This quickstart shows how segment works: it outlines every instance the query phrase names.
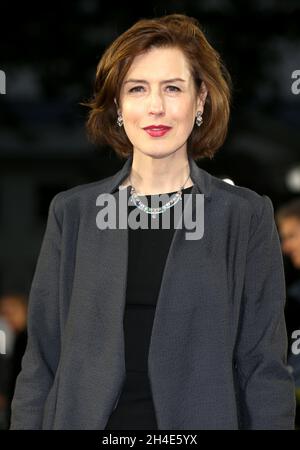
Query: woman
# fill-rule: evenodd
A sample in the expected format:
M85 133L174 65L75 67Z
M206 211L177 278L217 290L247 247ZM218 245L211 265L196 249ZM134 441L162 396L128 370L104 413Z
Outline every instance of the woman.
M292 429L294 425L294 386L286 365L286 332L284 318L284 278L281 253L270 199L245 188L227 184L198 167L194 160L212 156L224 141L229 120L230 78L216 51L210 46L195 19L178 13L156 19L140 20L113 42L103 55L97 69L94 98L88 104L91 109L87 124L90 137L96 142L111 145L119 156L128 159L119 172L98 182L76 187L56 195L50 205L47 227L31 289L28 327L29 339L13 400L11 429L255 429ZM123 193L128 201L128 213L139 213L140 217L155 228L114 227L114 220L109 220L108 228L100 227L99 206L109 194L116 202L118 212ZM175 228L175 208L179 206L189 220L195 217L197 225L204 219L204 232L196 239L187 238L185 226ZM147 206L159 198L164 193L171 202L164 202L159 211ZM170 213L170 227L162 227L162 217ZM197 208L198 198L204 198L204 210Z

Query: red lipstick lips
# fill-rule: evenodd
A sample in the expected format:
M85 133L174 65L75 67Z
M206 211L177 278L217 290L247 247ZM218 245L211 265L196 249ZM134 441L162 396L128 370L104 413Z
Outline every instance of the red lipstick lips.
M158 137L162 136L168 132L168 131L172 128L167 126L161 125L153 125L149 126L144 128L144 129L150 136L154 137Z

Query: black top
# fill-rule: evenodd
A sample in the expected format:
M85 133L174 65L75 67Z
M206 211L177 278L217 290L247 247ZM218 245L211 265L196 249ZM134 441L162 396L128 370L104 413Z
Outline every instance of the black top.
M154 315L164 267L174 232L174 205L170 210L170 229L162 228L162 215L166 213L158 214L155 219L145 212L141 211L141 215L146 214L148 221L148 229L134 229L128 228L129 245L126 302L123 323L124 328L125 350L126 378L116 409L112 412L105 429L133 430L142 429L157 429L157 424L148 373L147 360ZM159 220L159 229L150 228L151 222ZM148 206L151 206L150 201L159 195L146 195ZM192 186L183 189L182 194L191 193ZM137 207L130 203L128 213ZM184 205L184 195L180 204ZM170 192L169 196L176 192ZM163 199L162 204L167 202Z

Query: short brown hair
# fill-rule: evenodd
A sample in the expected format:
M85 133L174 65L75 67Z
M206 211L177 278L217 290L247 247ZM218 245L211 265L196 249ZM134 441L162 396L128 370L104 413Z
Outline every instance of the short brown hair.
M199 127L194 127L187 141L187 152L195 159L207 157L211 158L224 142L228 131L232 85L231 77L224 65L219 54L208 42L196 19L182 14L172 14L157 18L140 20L122 34L106 49L97 66L93 99L80 104L90 108L86 126L88 137L92 143L111 146L120 157L128 158L133 153L133 147L124 130L117 125L117 113L114 98L119 102L121 86L134 58L152 48L167 47L175 47L181 49L187 59L196 88L196 93L200 92L202 80L208 89L205 107L203 113L203 124Z

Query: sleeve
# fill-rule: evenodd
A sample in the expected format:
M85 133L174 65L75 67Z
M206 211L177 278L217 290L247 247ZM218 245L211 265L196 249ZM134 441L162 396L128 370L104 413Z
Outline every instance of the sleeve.
M30 290L29 297L27 328L28 333L27 344L23 358L21 370L17 378L14 394L11 406L11 418L10 429L41 429L42 425L44 404L53 382L59 358L60 342L59 311L59 277L61 230L55 211L55 204L58 194L52 200L49 207L47 224Z
M238 397L240 428L245 429L294 429L295 413L295 389L293 379L287 368L287 336L284 312L285 300L285 278L279 238L274 219L273 205L269 197L262 196L262 211L256 219L249 239L238 338L236 344L234 367L237 373L238 385Z

